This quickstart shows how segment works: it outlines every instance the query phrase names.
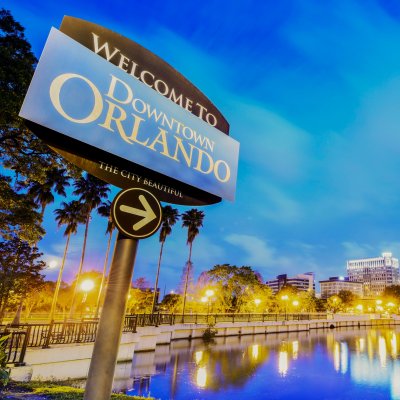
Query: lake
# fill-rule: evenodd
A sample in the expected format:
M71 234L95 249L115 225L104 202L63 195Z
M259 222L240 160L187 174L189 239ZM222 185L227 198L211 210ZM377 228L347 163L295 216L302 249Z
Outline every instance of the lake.
M286 334L275 334L218 338L214 342L206 344L201 340L177 341L165 346L158 346L155 352L135 353L131 368L127 394L134 395L152 396L163 400L168 399L180 400L189 399L225 400L242 399L283 399L332 400L336 399L367 400L400 399L400 327L371 329L357 328L334 330L319 330Z

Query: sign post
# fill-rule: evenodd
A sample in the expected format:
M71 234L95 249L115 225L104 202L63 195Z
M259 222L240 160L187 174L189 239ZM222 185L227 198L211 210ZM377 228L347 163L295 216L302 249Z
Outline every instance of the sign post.
M160 225L162 216L160 204L153 194L145 190L136 188L131 188L119 192L112 203L111 214L114 223L119 231L109 274L109 281L106 292L104 306L101 313L85 391L85 400L109 400L111 393L115 367L117 360L118 350L123 327L127 300L131 283L138 244L138 239L148 237L155 233Z
M106 400L110 399L115 368L117 360L118 350L123 327L127 298L132 279L134 264L139 240L126 237L122 233L118 233L117 241L109 275L109 280L106 292L104 305L101 314L100 318L86 385L84 399L89 400Z

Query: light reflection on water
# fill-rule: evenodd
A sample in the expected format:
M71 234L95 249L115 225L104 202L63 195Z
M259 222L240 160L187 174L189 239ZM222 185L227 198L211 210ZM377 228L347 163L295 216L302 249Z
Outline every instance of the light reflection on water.
M374 400L385 399L400 400L400 361L399 356L400 328L390 329L352 329L345 330L314 331L285 334L276 334L220 338L216 339L214 343L206 344L199 340L173 342L167 346L159 346L154 353L137 353L133 360L131 374L131 387L126 394L151 396L164 400L202 399L219 400L237 398L258 399L307 399L311 400L356 399Z

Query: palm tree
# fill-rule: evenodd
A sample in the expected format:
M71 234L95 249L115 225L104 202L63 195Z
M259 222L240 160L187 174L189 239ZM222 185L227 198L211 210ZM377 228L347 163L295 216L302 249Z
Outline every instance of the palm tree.
M85 232L80 263L73 292L69 316L71 318L74 312L74 305L77 289L77 287L82 270L84 261L89 226L92 210L98 207L101 203L103 199L107 197L110 190L107 183L87 173L86 177L82 176L74 182L74 190L73 194L79 196L79 200L81 204L82 213L85 215Z
M189 256L186 268L186 274L184 291L183 304L183 310L182 314L184 315L185 311L187 290L189 277L189 273L192 268L191 258L192 252L192 245L194 240L199 233L199 228L203 226L203 220L205 216L204 212L196 209L191 209L182 214L182 226L188 228L187 243L189 246Z
M41 208L41 218L43 219L44 214L46 206L54 202L54 196L52 192L53 190L59 195L66 196L65 187L69 186L69 180L70 178L67 174L66 169L52 168L46 175L45 182L42 184L38 182L31 182L29 186L28 193L33 199Z
M111 203L108 199L105 203L104 201L101 206L97 210L98 214L109 219L108 220L106 231L106 235L108 234L109 236L105 260L103 267L102 279L100 285L96 306L95 317L98 317L100 305L101 297L104 285L105 284L106 270L108 262L110 247L113 233L115 226L112 220L111 215Z
M54 295L50 313L49 318L50 322L53 318L55 311L64 268L71 234L77 234L78 225L85 222L85 216L81 212L81 206L79 202L75 200L68 203L64 202L61 203L62 208L55 210L56 218L55 218L58 223L58 227L61 227L62 225L66 225L66 228L64 232L64 236L67 236L67 239L62 262L58 276L57 282Z
M158 283L161 261L164 244L166 240L167 236L171 234L172 230L172 226L177 222L180 216L178 210L169 206L162 207L162 223L159 238L161 245L158 263L158 267L157 271L153 297L152 312L154 313L156 304Z

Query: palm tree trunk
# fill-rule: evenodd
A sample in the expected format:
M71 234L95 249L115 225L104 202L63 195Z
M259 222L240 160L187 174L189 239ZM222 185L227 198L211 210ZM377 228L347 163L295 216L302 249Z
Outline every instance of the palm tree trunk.
M74 313L75 309L75 301L77 290L78 285L80 277L82 271L85 254L87 238L88 234L88 230L90 219L90 213L87 217L85 229L84 239L81 257L80 263L74 287L73 294L70 307L69 318L71 319Z
M189 245L190 245L189 250L189 257L187 265L185 282L184 295L183 300L182 323L183 321L185 312L186 302L187 291L189 275L189 269L191 269L191 262L192 246L192 242L190 242Z
M98 294L95 313L95 318L97 318L99 314L100 305L101 297L102 294L105 281L106 273L106 267L107 269L109 255L111 242L112 238L113 230L111 230L110 233L106 252L106 256L103 268L102 278Z
M22 308L23 308L23 298L21 297L18 308L14 317L13 322L12 320L11 325L18 325L20 324Z
M57 302L60 287L62 279L62 276L65 264L67 252L68 250L71 233L68 234L68 235L63 257L62 263L59 272L58 277L54 294L51 308L49 316L49 320L50 322L53 320Z
M157 292L159 276L161 262L164 244L166 242L164 241L161 242L160 255L159 253L158 267L157 271L155 284L154 289L153 299L152 308L152 313L154 313L156 304Z

